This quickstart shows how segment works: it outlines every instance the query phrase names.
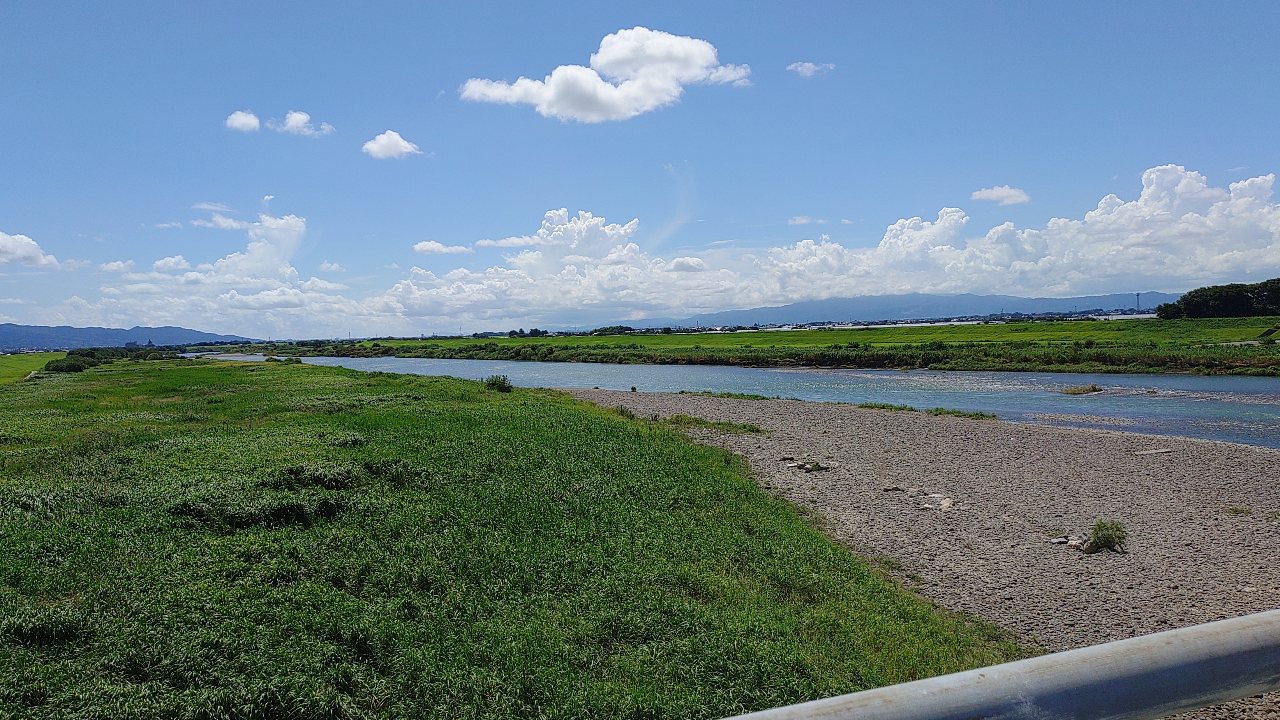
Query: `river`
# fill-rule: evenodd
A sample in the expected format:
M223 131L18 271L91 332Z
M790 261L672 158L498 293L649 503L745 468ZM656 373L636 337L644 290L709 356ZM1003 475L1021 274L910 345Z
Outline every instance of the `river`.
M1136 375L831 369L537 362L393 358L305 357L304 363L372 371L479 379L505 374L513 384L526 387L587 387L654 392L735 392L814 401L911 405L922 409L936 407L991 413L1006 421L1116 430L1217 440L1280 448L1280 378L1151 374ZM1100 393L1067 396L1062 389L1091 384L1104 388ZM228 359L261 360L261 355L225 355Z

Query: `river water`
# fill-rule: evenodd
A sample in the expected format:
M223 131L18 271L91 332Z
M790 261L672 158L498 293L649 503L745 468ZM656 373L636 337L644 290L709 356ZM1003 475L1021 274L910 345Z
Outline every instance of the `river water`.
M700 366L424 359L306 357L304 363L372 371L482 379L492 375L506 375L514 385L529 387L580 387L657 392L733 392L816 401L858 403L874 402L910 405L922 409L936 407L992 413L1004 420L1061 426L1108 429L1217 440L1280 448L1280 378L1138 374L1140 375L824 369L804 368L788 369ZM1102 392L1085 395L1062 394L1064 388L1091 384L1104 388ZM228 359L261 360L263 356L227 355Z

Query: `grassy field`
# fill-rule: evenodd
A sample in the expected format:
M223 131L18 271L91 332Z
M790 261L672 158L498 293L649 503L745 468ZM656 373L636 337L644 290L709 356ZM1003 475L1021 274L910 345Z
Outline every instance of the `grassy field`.
M270 353L365 357L384 356L494 360L728 365L767 367L799 366L856 368L1121 373L1175 372L1213 374L1280 375L1280 347L1274 336L1280 317L1163 321L1155 320L1047 322L918 327L882 327L859 330L764 331L736 333L648 334L524 338L331 341L265 344L239 349Z
M764 495L726 452L693 444L667 425L587 406L551 391L492 392L479 383L284 364L220 364L204 361L122 361L73 375L45 375L0 391L0 717L87 718L716 717L1001 661L1021 653L995 629L948 616L888 581L872 566L822 536L789 506Z
M735 333L651 334L628 336L589 336L522 338L496 338L484 341L505 345L573 345L583 347L609 347L620 342L633 342L645 348L665 349L778 347L783 348L823 348L833 344L862 343L884 346L937 342L954 343L1008 343L1012 342L1057 343L1091 342L1098 343L1154 343L1158 345L1237 342L1257 340L1263 332L1280 324L1280 317L1172 320L1061 321L915 327L880 326L863 329L773 331L769 330ZM364 346L376 342L390 347L422 345L423 339L363 341ZM459 347L474 344L476 339L429 340L443 347Z
M0 385L20 381L33 371L41 368L50 360L65 357L66 353L62 352L45 352L41 353L29 353L10 355L0 355Z

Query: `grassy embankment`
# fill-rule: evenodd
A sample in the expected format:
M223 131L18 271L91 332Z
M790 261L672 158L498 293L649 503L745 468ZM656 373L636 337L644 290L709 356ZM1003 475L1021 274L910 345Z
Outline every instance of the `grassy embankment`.
M0 385L20 381L32 372L41 369L47 362L66 356L65 352L42 352L40 353L26 353L10 355L0 355Z
M713 717L1002 661L1022 652L993 629L950 617L886 580L874 567L821 535L787 505L763 495L728 453L694 444L663 423L626 418L549 391L494 392L477 383L283 364L219 364L202 361L122 361L73 375L43 375L0 391L0 717L338 718L343 717Z
M926 368L956 370L1099 372L1183 372L1225 374L1280 375L1280 347L1267 332L1280 325L1280 317L1219 319L1025 322L1002 324L914 327L883 326L865 329L520 338L383 340L346 343L337 341L255 346L260 351L302 354L634 363L885 368Z

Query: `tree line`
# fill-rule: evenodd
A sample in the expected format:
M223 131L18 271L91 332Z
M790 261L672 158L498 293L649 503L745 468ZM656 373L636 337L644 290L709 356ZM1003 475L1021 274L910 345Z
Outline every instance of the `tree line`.
M1280 315L1280 277L1252 284L1235 283L1197 288L1184 294L1176 302L1161 304L1156 309L1157 318L1163 319L1265 316Z

